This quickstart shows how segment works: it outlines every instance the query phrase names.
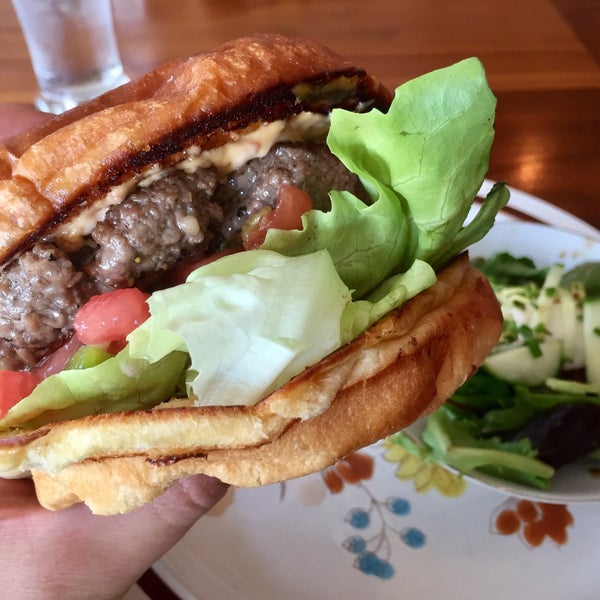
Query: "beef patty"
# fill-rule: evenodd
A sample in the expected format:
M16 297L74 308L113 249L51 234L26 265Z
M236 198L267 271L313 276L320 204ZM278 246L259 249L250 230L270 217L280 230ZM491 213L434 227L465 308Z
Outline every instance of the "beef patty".
M255 159L224 177L219 177L214 169L199 169L191 174L178 170L171 171L147 185L137 187L120 203L111 207L86 240L82 250L72 254L65 253L49 242L42 243L25 252L5 267L0 278L0 368L16 370L35 366L48 352L61 345L72 333L72 322L79 307L95 293L134 285L150 290L159 288L165 273L175 267L214 252L229 238L237 234L248 217L266 206L274 207L282 184L298 186L309 194L316 208L329 209L329 190L347 190L365 198L365 193L359 181L323 144L312 143L276 144L265 157Z

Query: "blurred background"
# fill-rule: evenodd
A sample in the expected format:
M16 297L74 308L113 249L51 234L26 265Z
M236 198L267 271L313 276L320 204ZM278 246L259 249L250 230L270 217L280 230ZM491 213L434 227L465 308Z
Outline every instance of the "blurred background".
M335 0L179 0L176 4L159 0L120 0L114 6L117 35L125 69L132 78L169 59L192 54L238 36L261 31L273 31L312 38L326 44L370 71L392 88L407 79L471 55L477 55L485 65L491 85L498 98L497 137L493 153L490 176L556 204L600 228L600 141L600 1L592 0ZM3 0L0 9L0 40L3 50L0 60L0 101L30 103L35 95L36 85L26 46L10 1Z

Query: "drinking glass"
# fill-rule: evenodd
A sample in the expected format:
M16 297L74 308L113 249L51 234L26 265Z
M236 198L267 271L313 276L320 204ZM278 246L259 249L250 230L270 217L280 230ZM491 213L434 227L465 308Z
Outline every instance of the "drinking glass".
M129 78L124 72L115 33L112 11L111 0L12 0L28 47L32 64L39 86L39 93L34 103L38 110L58 114L115 87L127 82Z

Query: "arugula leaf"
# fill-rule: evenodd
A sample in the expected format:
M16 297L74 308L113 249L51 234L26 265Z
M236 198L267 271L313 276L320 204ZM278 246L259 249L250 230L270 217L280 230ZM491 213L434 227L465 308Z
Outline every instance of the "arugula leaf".
M547 388L536 389L532 389L524 385L515 384L515 390L519 398L537 412L547 411L559 404L573 404L588 403L600 405L600 396L596 395L575 392L573 393L554 391Z
M514 397L513 386L509 383L494 376L483 369L479 369L476 373L461 386L455 393L450 401L452 405L464 406L478 413L491 409L503 404L507 398Z
M533 282L539 286L543 284L549 268L538 268L530 258L526 257L516 257L507 252L500 252L488 258L477 258L472 261L474 266L480 270L492 281L497 284L508 285L525 285Z
M548 489L550 479L554 473L554 469L535 458L537 452L532 447L528 439L510 442L503 441L500 437L476 438L452 419L443 407L427 419L427 425L422 437L434 460L444 463L464 473L477 469L488 474L543 489Z

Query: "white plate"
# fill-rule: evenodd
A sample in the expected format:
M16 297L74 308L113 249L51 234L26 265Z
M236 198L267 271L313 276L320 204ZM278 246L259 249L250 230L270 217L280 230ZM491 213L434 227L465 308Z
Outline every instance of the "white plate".
M539 266L546 266L560 262L568 268L588 260L600 261L600 242L588 236L588 232L583 235L569 231L564 231L542 224L518 222L501 222L496 224L484 239L470 248L470 257L484 257L509 249L513 255L530 257ZM548 490L540 490L527 486L509 482L487 475L476 473L469 474L467 478L477 483L494 488L512 496L554 503L595 502L600 501L600 475L595 471L599 466L597 461L580 460L557 471ZM421 422L417 422L405 431L412 437L418 439L425 425Z
M600 512L595 504L545 504L546 498L518 499L519 490L476 485L436 465L423 465L398 446L379 443L360 452L349 474L335 468L281 485L231 491L212 516L205 516L154 568L183 600L291 600L425 599L442 597L446 600L526 598L530 600L596 599L598 595L597 559L600 554ZM577 262L587 257L600 258L600 246L570 233L549 230L538 225L515 223L514 213L504 213L480 251L491 252L497 249L526 250L535 260ZM554 211L538 198L520 205L520 192L514 191L510 206L540 220L550 214L560 220L551 224L596 237L598 232L568 214ZM600 476L590 478L590 496L600 490ZM341 481L341 491L333 494L325 481ZM554 489L555 503L563 492ZM564 503L572 499L565 491Z

